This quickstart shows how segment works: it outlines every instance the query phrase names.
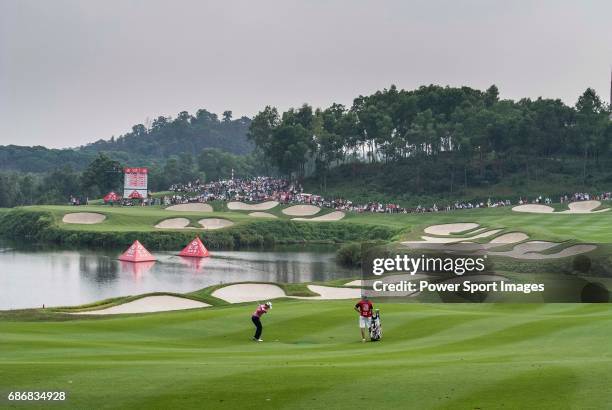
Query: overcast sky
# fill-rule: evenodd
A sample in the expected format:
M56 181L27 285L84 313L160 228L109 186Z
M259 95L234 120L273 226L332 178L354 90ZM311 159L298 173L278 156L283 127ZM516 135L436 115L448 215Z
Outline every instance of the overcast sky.
M612 1L562 0L532 1L484 0L480 1L440 0L406 1L291 1L186 1L0 0L0 144L41 145L52 147L76 146L129 131L132 125L160 116L205 108L216 113L231 109L235 116L252 116L268 104L284 109L307 102L321 108L335 102L351 105L353 98L395 84L400 88L411 89L427 83L456 86L466 85L483 89L494 83L499 87L502 98L543 97L559 98L572 105L585 87L593 87L608 102L612 53Z

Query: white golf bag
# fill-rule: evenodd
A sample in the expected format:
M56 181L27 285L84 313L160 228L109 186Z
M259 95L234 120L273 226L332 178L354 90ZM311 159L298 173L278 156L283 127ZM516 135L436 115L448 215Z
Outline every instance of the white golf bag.
M380 317L380 313L378 309L376 309L371 319L371 324L369 330L370 337L371 341L377 341L381 340L382 336L382 329Z

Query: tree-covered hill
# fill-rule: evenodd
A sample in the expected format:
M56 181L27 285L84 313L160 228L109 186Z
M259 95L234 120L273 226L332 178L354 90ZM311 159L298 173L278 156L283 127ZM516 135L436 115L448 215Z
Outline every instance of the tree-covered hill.
M412 198L416 196L460 196L476 189L496 196L496 186L511 187L515 195L531 191L536 183L552 194L572 189L609 189L612 178L612 125L609 107L590 87L581 95L574 106L569 106L557 99L522 99L518 101L500 99L497 87L493 85L485 91L464 87L456 88L431 85L412 90L400 90L394 86L367 96L358 96L350 107L334 104L327 108L314 108L307 104L280 113L275 107L266 107L254 117L249 132L250 137L272 165L276 165L282 173L291 174L299 178L310 177L305 183L314 190L332 195L353 192L352 197L363 198L363 190L397 198Z
M175 119L161 116L154 120L149 128L140 123L132 127L132 131L116 139L101 140L85 146L80 149L86 152L112 152L116 151L125 152L135 155L159 159L183 153L198 155L203 148L217 148L235 154L246 154L252 151L253 145L247 140L246 135L251 122L248 116L233 120L231 111L225 111L221 120L217 115L201 108L194 117L185 111L179 113Z
M41 173L67 166L75 170L83 170L100 153L104 153L111 158L122 163L132 163L141 166L163 163L169 157L186 153L196 156L204 149L212 148L239 155L251 153L254 145L245 138L251 121L246 116L233 120L231 111L224 112L221 119L215 114L201 108L194 116L184 111L179 113L175 118L161 116L154 120L149 128L142 124L133 126L131 131L117 138L113 137L107 140L100 140L82 147L66 149L49 149L41 146L29 147L12 145L0 147L0 170Z
M58 164L62 166L68 166L73 169L83 169L95 158L96 154L92 152L86 152L76 149L51 149L41 146L27 147L29 146L6 145L8 146L0 146L0 169L5 171L9 170L27 172L41 173L50 171L58 167Z
M105 178L126 165L149 167L149 186L151 190L166 190L171 184L226 178L278 174L300 178L309 192L355 200L400 201L407 205L459 199L510 198L538 195L555 196L579 191L608 193L612 188L612 124L609 106L590 88L578 97L575 105L570 106L557 99L522 99L517 101L500 99L497 87L493 86L483 91L465 87L455 88L432 85L405 91L394 87L356 98L351 106L333 104L326 108L315 108L307 104L281 112L273 107L267 106L251 120L245 117L233 120L228 110L221 117L202 109L194 115L182 111L176 118L158 117L150 125L137 124L127 134L73 149L57 150L40 147L0 146L0 207L39 203L63 203L71 194L95 198L121 185L119 180Z

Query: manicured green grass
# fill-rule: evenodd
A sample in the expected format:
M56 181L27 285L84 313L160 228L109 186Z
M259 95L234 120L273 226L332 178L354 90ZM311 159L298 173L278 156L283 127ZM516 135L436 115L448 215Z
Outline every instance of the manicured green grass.
M401 225L413 231L415 235L407 235L408 238L417 239L425 227L438 224L461 222L476 222L485 227L496 228L502 227L509 231L518 231L527 233L534 239L558 241L569 240L574 240L586 242L598 242L607 243L612 242L612 211L592 214L538 214L514 212L508 207L501 208L462 210L447 212L416 214L399 214L395 215L379 214L352 214L345 217L346 222L357 222L367 224L393 226Z
M188 294L193 298L217 304L214 308L154 314L88 318L37 310L0 313L0 393L4 396L10 391L68 391L68 402L55 404L57 408L399 408L606 408L612 397L609 386L612 381L612 319L610 305L540 304L379 304L383 314L384 338L383 342L361 344L351 301L311 301L279 300L264 321L264 343L256 344L248 340L253 330L249 317L254 304L230 305L213 302L210 288ZM588 215L553 215L516 213L507 208L403 215L349 214L343 221L330 224L365 225L368 231L380 226L398 229L397 239L418 239L426 225L456 222L476 222L483 226L528 233L532 239L561 241L612 242L612 212ZM25 209L50 212L60 228L72 232L151 232L160 220L173 217L188 217L194 226L205 216L227 218L242 226L263 232L274 224L289 226L279 207L273 211L282 221L267 221L248 217L246 212L230 212L215 204L216 213L169 212L157 207L135 208L36 206ZM60 223L66 212L102 212L108 218L98 225L72 225ZM283 286L289 294L304 294L307 290L303 283ZM110 306L130 299L124 298L96 303L84 309ZM49 407L46 403L28 403L26 407ZM0 408L10 405L0 396Z
M326 224L349 223L383 226L401 229L404 234L401 238L417 239L425 227L435 224L458 222L476 222L483 226L494 228L504 228L508 231L520 231L529 234L531 238L556 241L573 240L587 242L601 242L606 243L612 241L612 212L589 214L535 214L514 212L509 207L501 208L462 210L447 212L416 214L398 214L348 213L341 222L321 222ZM192 228L199 226L196 222L204 217L213 217L229 219L238 224L244 224L252 222L263 223L264 219L249 217L245 211L229 211L209 213L193 212L177 212L167 211L158 207L133 207L83 206L79 207L61 206L36 206L24 208L36 211L50 211L62 229L70 230L102 232L106 231L125 232L160 231L153 226L166 218L184 217L190 219ZM90 225L66 224L61 222L62 215L71 212L100 212L108 217L103 223ZM285 220L291 219L280 212L281 206L269 211ZM301 222L311 224L314 222Z
M157 223L170 218L186 218L190 220L190 227L195 229L202 227L198 224L198 220L208 217L228 219L236 223L246 222L253 219L243 214L231 212L192 212L168 211L160 207L115 207L100 205L102 206L35 206L22 208L34 211L46 211L51 212L62 229L73 231L87 231L102 232L106 231L123 232L164 231L154 227ZM65 214L74 212L93 212L105 214L106 218L101 224L67 224L62 222L62 218Z
M386 241L420 240L424 229L429 225L459 222L476 222L482 227L490 229L501 229L498 235L515 231L527 233L530 240L545 240L569 244L577 242L612 243L612 212L589 214L534 214L513 212L510 208L479 209L419 214L399 214L347 213L343 220L334 222L308 222L292 221L280 212L281 206L274 210L281 219L250 218L246 212L228 211L224 203L215 203L216 212L186 212L168 211L159 207L59 206L38 206L18 208L8 213L0 214L0 234L11 239L35 241L72 246L89 246L124 247L138 239L151 249L175 249L191 239L196 233L202 236L206 246L212 249L231 249L268 247L285 243L323 242L330 243L355 242L379 240ZM66 224L61 222L63 215L71 212L98 212L106 215L106 219L100 224ZM225 218L235 223L232 227L211 231L199 230L198 220L206 217ZM190 219L190 229L158 229L153 226L165 219L178 217ZM493 237L477 240L486 243Z
M175 218L186 218L190 220L190 228L196 229L202 227L197 223L201 219L209 217L228 219L235 223L256 222L266 220L261 218L254 218L247 215L253 211L231 211L227 209L226 204L218 201L212 204L216 212L198 212L170 211L158 206L137 207L126 207L101 205L79 206L61 206L47 205L22 207L22 209L34 211L44 211L51 212L54 216L56 221L63 229L81 231L118 231L122 232L131 231L161 231L153 226L166 219ZM102 223L94 224L71 224L63 223L62 218L66 213L91 212L104 214L106 218ZM278 206L268 212L274 214L280 219L289 220L293 218L280 212L286 206ZM331 210L323 209L316 217L331 212Z
M54 404L54 408L444 408L532 408L543 409L578 408L606 408L611 401L612 365L612 318L609 305L541 304L459 304L379 304L383 314L384 341L361 344L351 301L277 301L271 313L264 318L264 344L249 341L253 328L249 318L253 304L228 306L187 311L97 319L76 318L66 321L0 320L0 385L3 396L12 391L67 391L68 401ZM48 408L48 403L27 403L26 408ZM10 405L2 397L0 407Z

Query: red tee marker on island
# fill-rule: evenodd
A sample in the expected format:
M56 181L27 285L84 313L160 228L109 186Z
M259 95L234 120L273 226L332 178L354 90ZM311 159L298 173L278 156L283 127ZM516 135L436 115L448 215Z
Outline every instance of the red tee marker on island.
M137 239L118 259L122 261L133 262L140 262L155 261L156 259Z
M209 252L206 248L202 242L199 237L195 237L179 254L179 256L188 257L197 257L201 258L205 257L209 257Z

